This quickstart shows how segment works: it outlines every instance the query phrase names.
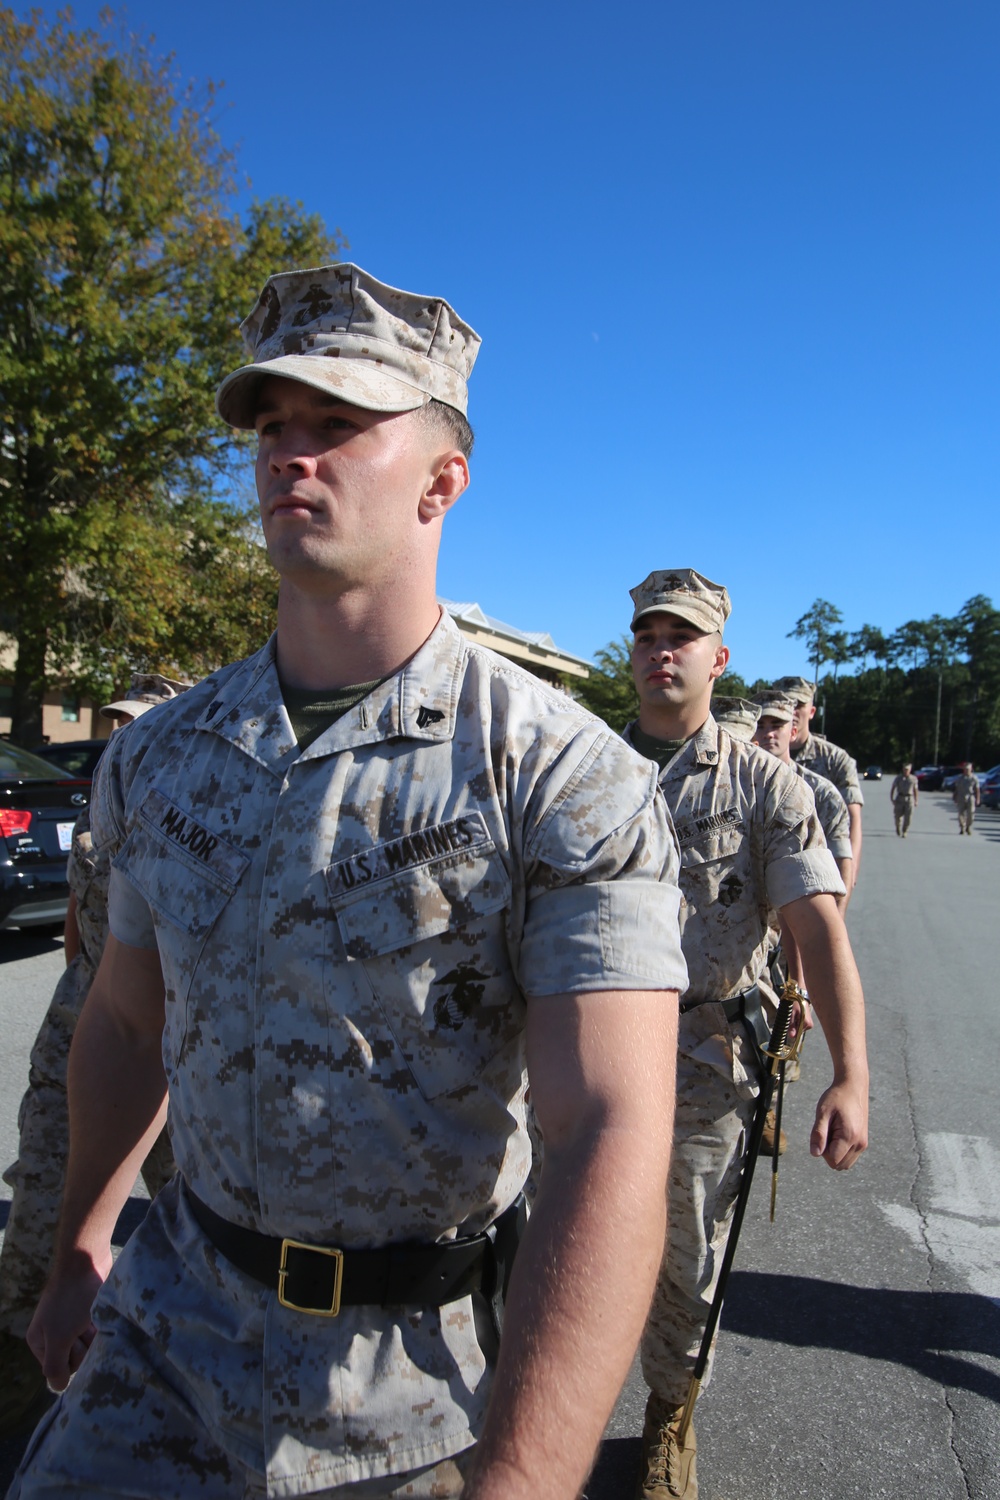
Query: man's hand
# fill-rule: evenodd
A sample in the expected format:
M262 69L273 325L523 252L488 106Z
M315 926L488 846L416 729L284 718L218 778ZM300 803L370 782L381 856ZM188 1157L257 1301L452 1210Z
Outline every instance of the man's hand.
M109 1245L105 1266L99 1271L89 1257L80 1255L60 1273L54 1276L46 1286L27 1332L27 1344L38 1360L50 1389L57 1392L64 1390L84 1359L96 1332L90 1316L93 1302L111 1267L112 1259Z
M841 1084L835 1084L825 1091L818 1102L814 1126L810 1138L810 1154L816 1157L823 1157L833 1170L844 1171L852 1167L868 1145L868 1109L867 1092L860 1096L857 1089Z
M810 1139L811 1155L824 1158L834 1170L848 1170L868 1146L868 1072L865 1042L864 1005L862 990L844 922L831 895L825 894L798 898L781 909L782 932L791 932L797 964L821 1023L833 1061L834 1083L820 1098Z

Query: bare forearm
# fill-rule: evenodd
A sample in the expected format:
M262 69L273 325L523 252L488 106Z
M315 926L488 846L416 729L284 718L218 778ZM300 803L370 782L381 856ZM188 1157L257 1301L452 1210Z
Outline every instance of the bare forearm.
M78 1024L69 1059L70 1152L55 1263L57 1275L68 1260L77 1263L81 1254L91 1258L98 1271L109 1261L111 1233L147 1153L166 1120L166 1087L158 1036L124 1033L100 1006L86 1004Z
M850 830L850 838L853 859L852 880L856 885L860 866L862 847L862 806L858 804L849 804L848 811ZM848 887L849 896L852 887Z
M833 923L797 923L796 938L800 965L810 996L821 1022L833 1062L835 1081L842 1082L848 1079L867 1080L864 1004L862 987L846 930L839 915Z
M662 1150L650 1152L646 1132L611 1131L593 1143L561 1154L547 1149L540 1193L516 1262L505 1319L503 1343L488 1418L477 1452L475 1470L465 1490L466 1500L571 1500L580 1493L616 1397L625 1378L643 1326L664 1244L666 1167Z

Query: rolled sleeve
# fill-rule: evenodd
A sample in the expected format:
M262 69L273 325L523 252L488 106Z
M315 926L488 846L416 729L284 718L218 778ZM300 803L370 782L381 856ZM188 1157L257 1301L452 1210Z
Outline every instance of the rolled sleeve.
M802 897L820 894L846 895L846 889L837 869L833 854L826 847L811 847L772 861L767 865L766 878L767 895L771 906L779 910L784 906Z
M137 948L153 949L157 947L154 920L149 906L136 888L119 869L111 868L109 886L108 913L110 930L118 941Z
M678 921L679 891L670 883L621 879L576 885L545 891L532 901L522 943L520 984L526 996L610 989L686 989L687 971L680 946Z

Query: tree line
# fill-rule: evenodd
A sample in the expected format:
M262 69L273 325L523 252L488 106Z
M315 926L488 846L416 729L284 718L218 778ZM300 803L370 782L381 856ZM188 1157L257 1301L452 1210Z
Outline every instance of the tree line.
M145 40L122 33L108 11L98 29L73 30L69 11L50 20L0 7L0 632L14 643L12 738L28 745L41 738L41 706L46 689L57 681L101 700L125 684L133 667L195 677L256 647L271 627L277 583L258 542L255 502L236 477L245 468L246 442L223 426L214 412L214 391L223 374L245 359L237 328L271 273L333 260L346 241L300 204L277 198L255 203L241 216L234 211L238 164L215 130L216 88L183 84Z
M926 620L908 620L889 633L868 623L852 633L843 629L843 613L828 601L819 598L786 635L805 642L817 689L817 728L850 752L860 764L951 764L968 759L981 769L1000 763L1000 612L986 595L975 595L951 618L935 614ZM630 663L630 641L624 636L596 652L597 669L588 680L574 686L575 695L618 732L638 711ZM715 693L745 697L770 685L767 679L749 680L729 670L717 683ZM845 666L855 666L854 673L840 674Z

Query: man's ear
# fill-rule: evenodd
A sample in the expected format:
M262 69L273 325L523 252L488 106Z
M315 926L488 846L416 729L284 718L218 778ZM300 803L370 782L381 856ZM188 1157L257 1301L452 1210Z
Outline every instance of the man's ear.
M809 708L808 718L810 722L814 717L816 713L816 707L815 703L811 703Z
M443 516L459 498L468 486L470 479L468 463L464 455L458 450L452 450L437 461L429 483L419 501L418 514L422 522L429 522Z
M730 659L730 651L725 645L720 643L719 647L717 648L710 679L714 680L723 674Z

